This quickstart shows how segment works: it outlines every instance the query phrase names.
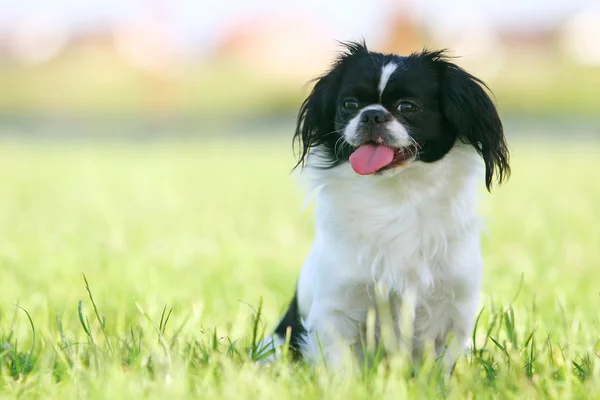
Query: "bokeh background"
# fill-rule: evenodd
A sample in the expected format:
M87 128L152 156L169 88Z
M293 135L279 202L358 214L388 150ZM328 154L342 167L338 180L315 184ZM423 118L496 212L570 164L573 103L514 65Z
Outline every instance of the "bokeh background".
M0 18L0 135L39 140L54 137L84 138L98 136L105 138L186 136L207 137L229 133L247 136L266 134L291 135L295 113L310 88L306 83L326 68L339 47L336 41L365 39L371 49L405 54L423 47L449 47L453 55L460 56L459 63L487 81L495 94L510 136L527 135L572 139L574 135L599 135L600 73L600 5L594 0L478 0L435 1L403 0L291 1L265 0L178 1L56 0L51 2L27 0L3 3Z

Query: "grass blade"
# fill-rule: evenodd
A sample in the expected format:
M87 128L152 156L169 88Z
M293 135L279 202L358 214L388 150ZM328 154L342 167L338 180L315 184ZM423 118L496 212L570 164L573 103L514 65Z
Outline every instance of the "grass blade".
M85 332L89 339L90 343L94 344L94 340L91 331L85 321L82 311L82 300L79 300L78 305L78 314L79 320Z
M100 316L97 306L95 302L86 276L82 273L83 278L85 283L85 286L92 304L95 315L99 323L104 336L108 347L110 351L112 351L112 347L110 339L106 329L106 323L105 318Z

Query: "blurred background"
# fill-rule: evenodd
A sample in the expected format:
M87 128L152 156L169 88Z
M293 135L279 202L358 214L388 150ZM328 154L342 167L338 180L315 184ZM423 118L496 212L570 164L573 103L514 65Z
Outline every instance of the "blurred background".
M104 138L205 137L232 134L253 135L271 133L291 138L295 115L301 101L311 87L306 83L327 68L341 41L365 39L372 50L405 54L423 47L448 47L461 65L485 80L494 91L509 136L536 136L572 139L574 134L600 139L600 2L593 0L455 0L451 1L387 0L308 0L298 1L266 0L172 0L52 0L23 0L4 3L0 15L0 135L15 138Z

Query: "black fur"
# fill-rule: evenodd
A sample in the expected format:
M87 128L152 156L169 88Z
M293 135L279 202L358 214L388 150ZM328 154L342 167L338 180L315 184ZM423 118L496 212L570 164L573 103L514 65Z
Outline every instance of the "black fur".
M295 356L300 357L299 349L300 351L301 337L307 333L301 321L298 305L297 294L295 294L284 316L275 330L274 333L283 339L285 339L288 328L290 328L290 348L293 352Z
M322 168L331 168L348 161L353 150L351 146L342 139L342 131L355 112L346 110L342 105L347 98L357 99L361 106L380 103L409 130L410 134L420 146L417 156L418 162L436 162L445 156L458 140L472 145L483 158L486 168L485 185L490 191L494 180L501 184L510 175L509 156L502 125L494 104L486 92L487 88L483 82L451 62L444 51L423 51L404 56L378 53L369 51L364 43L344 43L345 50L335 61L328 72L316 80L315 86L300 108L294 140L301 146L296 167L304 166L312 150L318 147L325 151L326 157ZM380 100L377 88L383 64L394 62L400 66L391 76ZM409 99L418 105L418 112L406 115L398 112L396 107L400 99Z

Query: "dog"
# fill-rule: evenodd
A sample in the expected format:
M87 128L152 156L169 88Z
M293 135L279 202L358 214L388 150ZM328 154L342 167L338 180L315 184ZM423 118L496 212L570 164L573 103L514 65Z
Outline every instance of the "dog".
M295 293L282 320L264 344L276 351L288 340L290 348L311 364L324 363L333 370L342 370L347 354L355 361L364 361L370 310L387 306L397 346L410 341L409 355L415 360L429 347L451 372L458 356L465 350L477 314L483 267L480 246L481 224L476 212L477 197L483 180L489 192L495 183L502 183L510 176L509 153L500 118L483 82L453 63L445 50L417 52L404 56L369 51L364 42L348 42L327 72L318 78L311 92L301 105L294 140L300 147L297 167L316 204L316 237L302 268ZM380 314L376 312L373 339L381 344L383 332ZM407 317L409 330L400 327Z

